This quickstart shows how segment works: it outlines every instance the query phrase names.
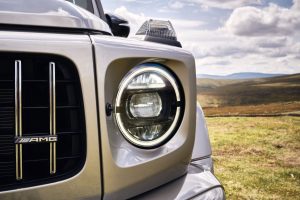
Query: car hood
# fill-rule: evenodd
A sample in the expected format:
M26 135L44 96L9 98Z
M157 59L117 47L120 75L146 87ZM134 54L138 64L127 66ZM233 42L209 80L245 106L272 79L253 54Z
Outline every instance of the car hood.
M31 26L52 27L65 28L80 29L84 29L97 31L101 31L111 33L110 29L106 22L105 22L98 17L87 11L71 3L64 0L0 0L0 24L9 25L20 25Z

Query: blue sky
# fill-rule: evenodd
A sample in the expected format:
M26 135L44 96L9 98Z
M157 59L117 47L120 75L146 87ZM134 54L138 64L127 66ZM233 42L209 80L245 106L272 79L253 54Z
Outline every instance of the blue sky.
M151 18L158 19L170 20L173 24L176 30L178 38L183 43L183 48L192 52L196 60L197 74L229 74L239 72L289 73L300 73L300 0L200 0L101 0L105 11L117 14L129 20L131 28L131 35L133 35L144 21Z

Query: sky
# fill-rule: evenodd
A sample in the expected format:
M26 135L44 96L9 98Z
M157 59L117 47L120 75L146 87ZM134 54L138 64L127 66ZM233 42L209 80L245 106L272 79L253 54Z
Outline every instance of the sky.
M234 73L245 72L277 73L284 74L300 73L300 0L102 0L102 2L105 12L116 14L123 17L128 20L131 28L130 35L134 35L141 25L148 19L155 19L170 20L175 28L178 40L182 43L183 48L191 52L195 56L197 74L202 74L225 75Z

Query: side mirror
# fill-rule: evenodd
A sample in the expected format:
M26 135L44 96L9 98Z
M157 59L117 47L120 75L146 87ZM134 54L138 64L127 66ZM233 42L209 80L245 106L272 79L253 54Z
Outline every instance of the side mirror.
M128 37L130 31L130 27L128 25L128 21L118 16L111 14L105 14L108 24L109 25L114 36L124 37Z

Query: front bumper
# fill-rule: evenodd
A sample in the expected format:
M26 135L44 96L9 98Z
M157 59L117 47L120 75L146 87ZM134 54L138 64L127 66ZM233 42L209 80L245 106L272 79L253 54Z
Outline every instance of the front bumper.
M178 200L184 200L189 199L198 200L221 200L225 199L225 194L222 186L220 182L216 178L211 171L209 171L207 167L202 165L203 162L198 162L201 160L193 162L189 165L188 171L186 175L178 179L151 191L143 194L133 199L153 200L151 199Z

